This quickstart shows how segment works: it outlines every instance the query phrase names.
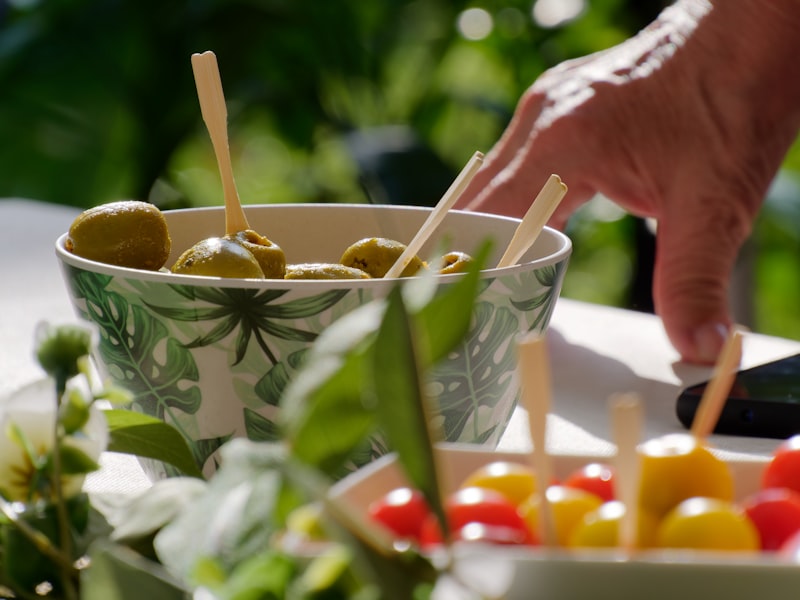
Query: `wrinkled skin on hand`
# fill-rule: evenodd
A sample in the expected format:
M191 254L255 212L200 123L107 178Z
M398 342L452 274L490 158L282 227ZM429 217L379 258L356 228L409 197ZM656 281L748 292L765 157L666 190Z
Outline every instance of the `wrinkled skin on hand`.
M457 206L521 217L551 172L560 175L570 190L549 224L562 228L572 211L600 192L636 216L656 218L658 225L654 288L654 303L674 347L686 361L709 364L715 361L731 321L727 297L730 274L738 252L747 237L768 188L800 127L800 2L796 0L678 1L638 35L611 49L562 64L544 73L522 97L510 124Z

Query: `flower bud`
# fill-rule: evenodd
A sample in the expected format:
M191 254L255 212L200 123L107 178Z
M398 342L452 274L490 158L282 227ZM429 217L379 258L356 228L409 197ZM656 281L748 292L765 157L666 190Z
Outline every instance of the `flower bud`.
M90 406L85 397L80 390L73 388L68 388L67 392L64 397L59 407L59 420L63 428L66 435L70 435L82 429L86 424L89 418L89 410Z
M83 326L75 325L68 325L54 326L48 323L40 323L37 328L35 339L35 352L38 362L48 375L57 378L67 378L75 376L80 372L79 359L89 354L92 346L92 332Z

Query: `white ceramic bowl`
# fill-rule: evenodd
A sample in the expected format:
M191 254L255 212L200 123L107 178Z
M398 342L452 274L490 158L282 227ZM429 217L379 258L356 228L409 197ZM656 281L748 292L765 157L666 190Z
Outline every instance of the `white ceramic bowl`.
M317 335L336 319L368 301L385 295L396 280L251 280L185 276L123 268L86 260L64 250L65 234L56 241L56 251L77 315L100 326L101 338L96 358L100 368L135 395L134 408L172 423L190 440L199 463L209 472L215 467L209 459L228 438L241 435L256 440L272 439L281 391ZM447 440L496 445L516 406L518 389L513 340L519 332L546 329L559 294L572 246L568 237L547 227L517 266L483 271L485 286L474 308L474 325L461 349L436 371L438 416L442 418ZM405 206L296 204L246 206L250 226L282 247L289 263L338 261L346 247L365 237L385 237L408 243L427 217L431 209ZM517 219L453 210L419 254L424 260L446 239L448 249L473 253L487 237L495 243L490 264L496 264L519 223ZM197 241L224 233L224 213L220 207L164 212L173 244L168 265ZM460 275L444 275L443 283Z
M770 553L753 554L678 550L649 550L630 556L621 551L600 549L576 551L472 544L456 545L456 571L481 585L488 597L501 597L507 600L676 600L707 600L714 598L729 600L780 600L797 597L800 586L800 566L778 558ZM393 455L386 455L342 479L331 488L330 496L346 502L357 511L366 514L369 503L395 488L409 484ZM474 470L493 461L504 460L527 463L525 454L488 451L484 448L454 444L441 444L437 447L438 467L446 474L445 481L456 487ZM729 462L734 477L737 498L742 499L759 488L764 462ZM575 469L591 462L606 461L596 456L556 455L552 457L554 477L561 480Z

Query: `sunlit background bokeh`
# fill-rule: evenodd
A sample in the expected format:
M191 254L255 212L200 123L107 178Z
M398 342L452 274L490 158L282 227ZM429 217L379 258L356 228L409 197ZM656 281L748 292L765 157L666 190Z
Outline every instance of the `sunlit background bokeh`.
M244 202L382 202L433 205L474 151L488 151L504 129L521 94L543 70L566 59L588 54L621 42L654 18L665 3L633 0L395 0L383 2L356 0L81 0L0 0L0 197L27 197L84 208L120 198L148 199L163 208L220 204L221 187L211 144L199 113L189 54L210 49L217 53L228 105L231 149L238 188ZM739 320L760 332L800 338L800 150L789 154L738 266L731 293ZM627 215L600 197L575 214L568 229L576 245L563 296L648 311L653 239L649 224Z

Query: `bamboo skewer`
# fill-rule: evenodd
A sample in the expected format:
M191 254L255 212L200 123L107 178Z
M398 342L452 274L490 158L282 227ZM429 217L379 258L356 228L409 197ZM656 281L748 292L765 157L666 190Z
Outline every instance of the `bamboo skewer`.
M616 490L618 499L624 505L624 511L619 528L619 545L628 552L635 550L638 544L639 462L638 446L640 439L642 427L643 411L640 399L635 393L613 395L610 400L613 434L617 449L615 465Z
M227 125L227 112L216 55L210 51L192 54L191 59L203 119L209 132L216 157L222 181L226 221L226 234L233 234L250 228L241 204L234 179L229 148Z
M422 246L432 234L458 199L482 164L484 155L480 152L475 152L471 158L437 204L415 236L384 276L386 278L394 278L399 277L408 264L419 251Z
M714 369L714 374L708 383L699 403L691 428L691 434L702 440L711 434L716 426L723 407L730 392L742 355L742 329L734 326L729 333Z
M546 444L546 436L547 418L550 411L551 395L550 370L545 340L541 334L531 333L523 337L518 344L518 363L522 403L528 414L529 429L533 448L530 457L537 481L535 491L539 507L539 528L543 545L547 547L556 547L558 543L552 509L547 496L547 490L552 479L552 467Z
M498 268L510 266L516 264L522 256L533 244L558 205L565 195L568 189L558 175L552 174L548 179L529 208L515 232L504 254L497 265Z

